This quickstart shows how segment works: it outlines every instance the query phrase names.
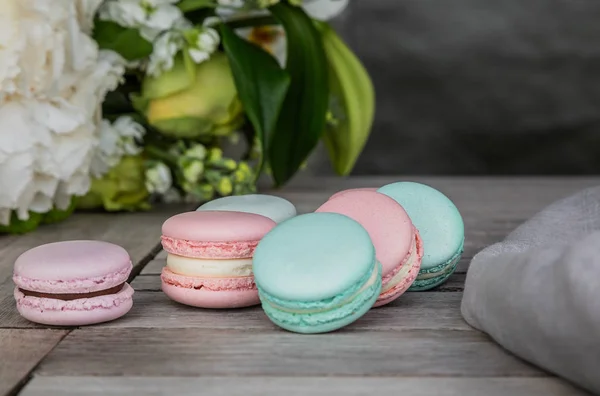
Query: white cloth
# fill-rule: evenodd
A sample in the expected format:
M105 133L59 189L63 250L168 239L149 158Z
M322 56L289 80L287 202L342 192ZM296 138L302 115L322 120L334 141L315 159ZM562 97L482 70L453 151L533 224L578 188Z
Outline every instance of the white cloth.
M600 394L600 186L581 192L552 204L516 229L502 242L490 246L480 252L473 258L467 275L461 309L463 317L472 326L488 334L499 344L516 355L526 360L593 392Z

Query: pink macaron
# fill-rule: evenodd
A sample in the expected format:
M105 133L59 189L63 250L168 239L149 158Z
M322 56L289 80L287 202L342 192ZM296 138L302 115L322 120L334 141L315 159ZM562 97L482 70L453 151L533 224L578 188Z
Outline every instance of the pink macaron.
M162 245L167 254L167 264L161 272L162 290L173 300L186 305L205 308L238 308L256 305L260 302L252 271L252 255L258 243L276 224L273 220L258 214L229 211L196 211L178 214L165 221L162 227Z
M346 215L361 224L369 234L376 251L376 257L382 265L382 291L374 306L381 306L392 302L404 293L415 280L420 268L423 254L422 242L418 231L414 226L406 211L394 200L383 194L368 190L347 191L332 197L315 212L330 212Z
M119 246L107 242L87 240L73 240L42 245L25 252L15 262L13 280L16 286L14 293L18 310L24 318L41 324L63 326L82 326L110 321L125 315L133 305L133 290L127 281L132 269L132 262L126 250Z
M378 188L374 187L361 187L359 188L355 188L343 190L337 192L332 195L328 200L330 200L346 194L350 192L363 191L369 191L373 192L377 191Z

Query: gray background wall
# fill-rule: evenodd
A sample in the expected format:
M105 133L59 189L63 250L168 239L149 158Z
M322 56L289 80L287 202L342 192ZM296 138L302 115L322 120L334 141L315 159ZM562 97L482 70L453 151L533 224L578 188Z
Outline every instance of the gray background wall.
M372 75L377 93L377 114L371 138L355 169L354 174L568 174L600 173L600 0L351 0L350 6L335 22L341 34L360 57ZM312 162L317 173L331 173L329 165L322 151Z

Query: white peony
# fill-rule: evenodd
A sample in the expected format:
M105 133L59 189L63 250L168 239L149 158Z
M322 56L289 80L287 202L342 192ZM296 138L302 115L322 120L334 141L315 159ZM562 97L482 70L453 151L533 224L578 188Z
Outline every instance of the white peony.
M102 120L99 127L99 143L91 164L91 175L97 178L101 177L120 162L123 156L127 155L131 156L139 154L142 148L137 144L143 137L145 133L143 126L136 122L129 116L121 116L112 124L107 120Z
M65 210L73 195L83 195L88 191L90 183L90 166L98 138L98 111L107 91L116 88L124 70L124 60L116 54L108 51L99 52L96 44L86 33L92 27L80 25L80 20L89 25L89 17L94 11L91 1L82 6L85 0L64 0L57 2L42 0L5 0L2 7L0 59L0 223L7 224L13 209L21 220L27 220L30 211L42 213L49 211L54 206Z
M99 17L103 20L107 20L112 21L124 27L137 28L145 39L152 42L156 39L161 32L169 30L175 26L183 17L182 11L175 5L179 0L109 0L102 5L99 11Z

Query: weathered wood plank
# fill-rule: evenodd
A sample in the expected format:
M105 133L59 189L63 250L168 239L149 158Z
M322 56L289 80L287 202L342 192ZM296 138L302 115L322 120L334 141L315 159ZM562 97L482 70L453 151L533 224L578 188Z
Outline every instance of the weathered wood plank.
M107 241L121 245L128 251L134 264L145 263L156 251L160 239L160 227L163 221L172 214L185 210L185 206L159 207L150 212L110 214L100 213L77 213L63 223L45 226L41 227L34 232L18 237L9 237L10 243L0 247L0 327L40 327L21 318L16 310L12 296L14 288L11 278L15 259L23 252L33 247L46 243L65 240L82 239L94 239Z
M269 321L259 306L234 310L209 310L185 306L172 301L162 292L138 292L134 296L134 307L126 316L118 320L96 326L101 328L187 328L255 330L278 335L281 331ZM373 309L362 318L346 329L350 331L372 331L428 329L440 330L444 329L474 331L461 317L460 308L462 293L452 292L430 292L426 293L407 293L387 306Z
M187 328L175 332L171 329L137 328L116 329L112 328L85 328L72 331L42 363L36 374L47 376L294 376L430 376L506 377L510 376L543 377L547 374L516 358L494 344L482 333L471 331L453 331L417 330L376 332L343 330L336 333L306 336L283 331L269 332L250 330L207 329Z
M52 350L57 343L67 334L67 331L61 330L32 330L0 329L0 395L8 394L13 389L25 380L41 359Z
M177 395L234 396L304 396L308 395L323 396L370 396L374 394L404 394L412 396L463 396L468 395L503 396L584 396L589 394L555 378L350 378L324 378L306 377L278 378L270 377L236 378L226 377L204 378L177 377L157 378L133 377L35 377L22 392L20 396L118 396Z
M166 265L166 253L160 255L165 257L156 257L148 262L143 268L140 273L140 275L160 275L163 268ZM164 253L164 250L160 251Z

